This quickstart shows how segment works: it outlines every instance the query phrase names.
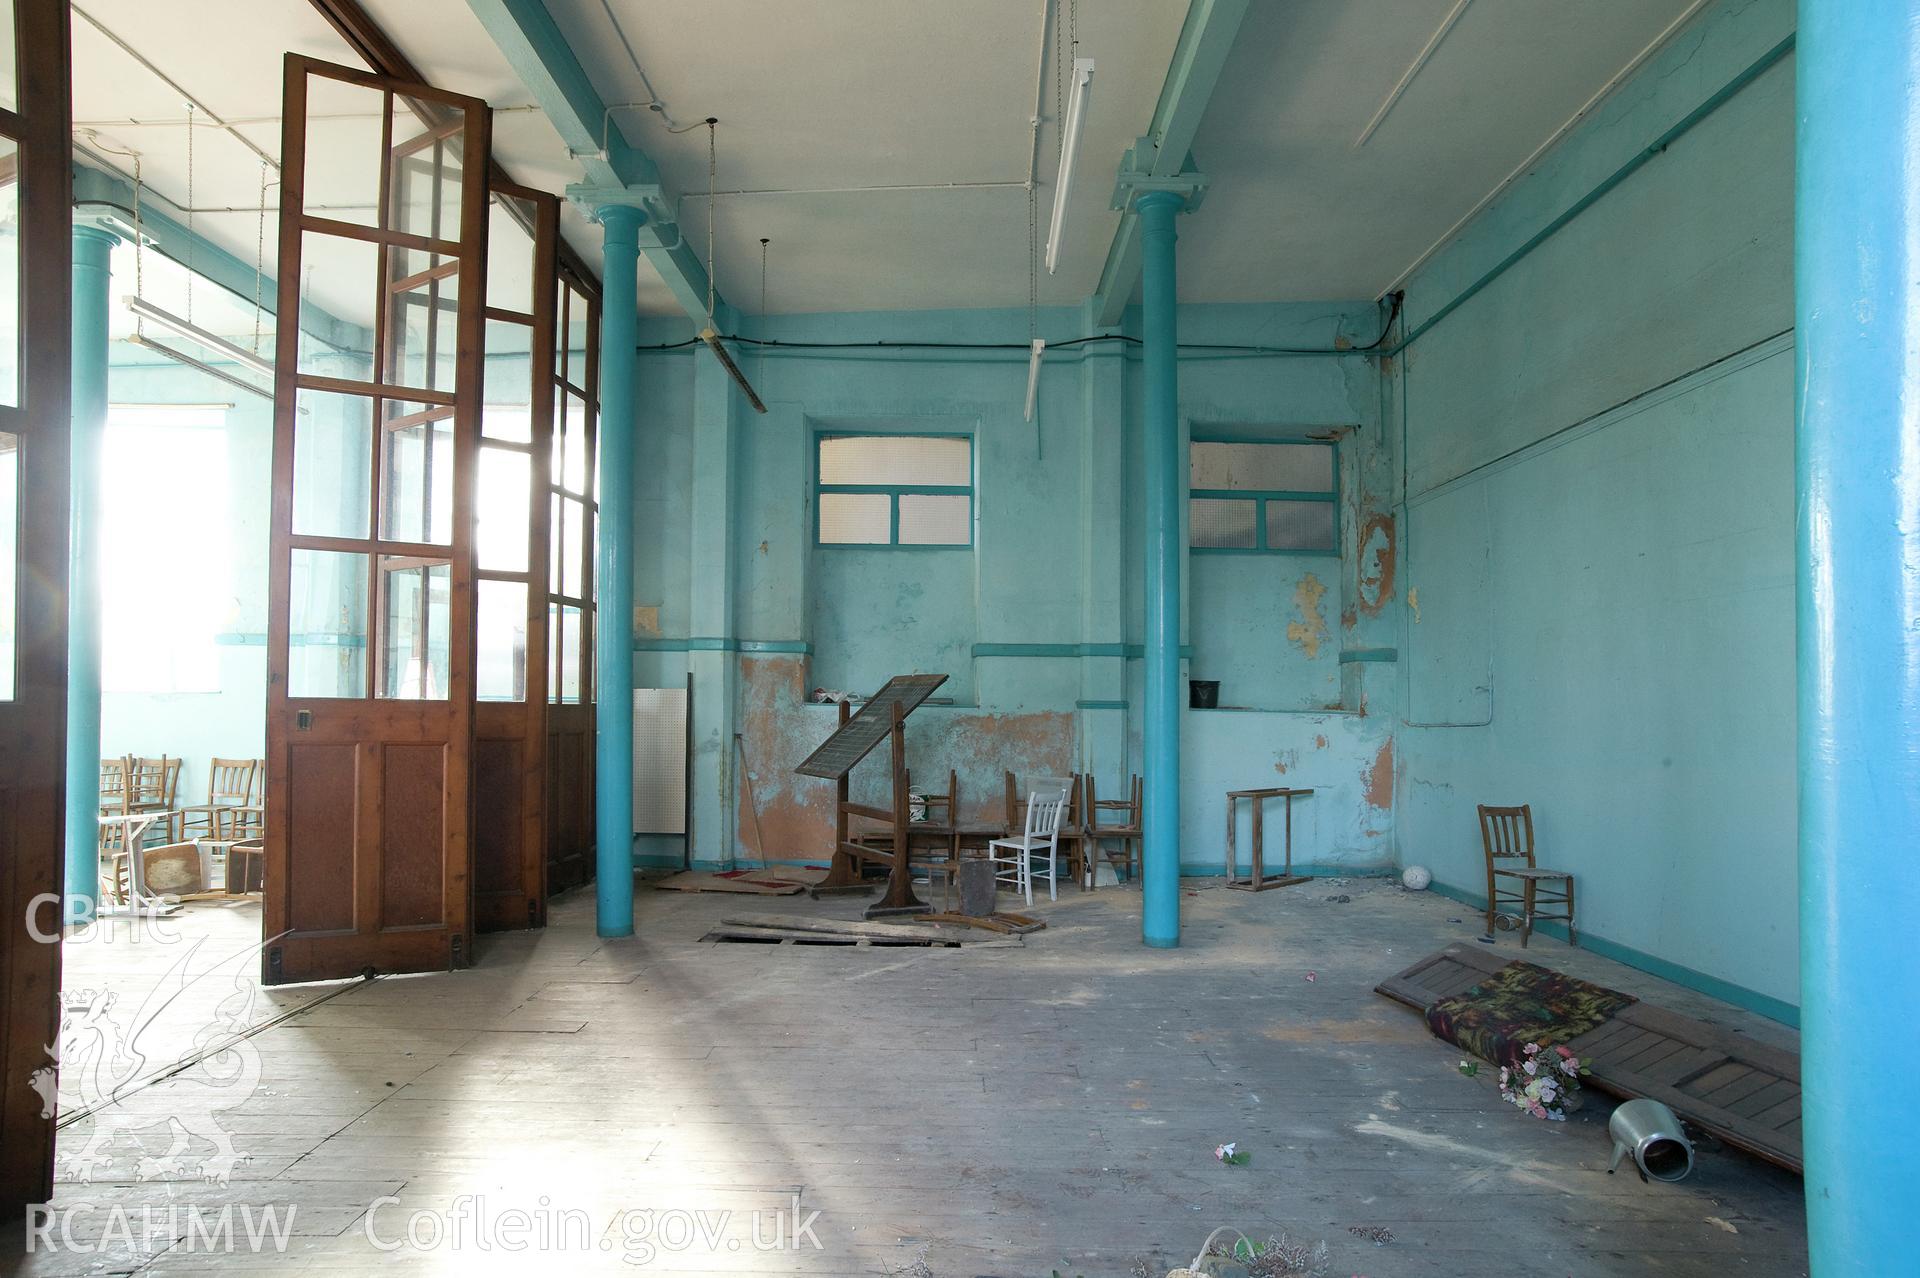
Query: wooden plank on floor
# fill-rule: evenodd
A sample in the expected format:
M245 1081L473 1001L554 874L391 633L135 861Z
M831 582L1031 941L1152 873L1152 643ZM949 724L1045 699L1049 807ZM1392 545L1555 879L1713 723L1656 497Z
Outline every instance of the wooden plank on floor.
M1644 1096L1661 1101L1689 1121L1734 1146L1795 1171L1802 1170L1799 1061L1797 1055L1701 1019L1639 1001L1620 1009L1606 1022L1568 1044L1592 1070L1587 1081L1600 1090L1628 1098ZM1456 943L1415 963L1376 986L1376 992L1424 1012L1435 1000L1460 994L1482 976L1505 965L1502 956Z

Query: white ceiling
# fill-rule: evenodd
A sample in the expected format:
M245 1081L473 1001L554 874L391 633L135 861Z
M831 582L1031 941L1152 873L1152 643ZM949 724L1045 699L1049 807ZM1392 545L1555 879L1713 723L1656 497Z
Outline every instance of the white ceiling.
M759 238L770 238L768 309L779 312L1025 305L1028 291L1028 177L1036 94L1043 99L1037 216L1044 237L1057 165L1055 69L1050 57L1042 68L1044 0L873 0L772 4L759 0L549 0L550 8L607 103L641 103L648 95L628 45L674 121L691 131L674 135L662 114L626 109L613 117L630 142L657 159L669 188L680 193L682 230L705 253L708 132L698 122L716 115L717 190L769 193L725 196L714 201L719 287L742 310L759 310ZM1107 209L1116 161L1149 120L1187 8L1186 0L1078 0L1071 33L1096 66L1060 274L1039 281L1040 303L1078 303L1096 282L1118 216Z
M658 161L669 189L680 192L683 233L706 256L707 115L720 117L715 225L720 290L744 312L760 310L760 238L771 239L767 310L785 312L1025 305L1028 287L1026 178L1036 89L1043 113L1035 213L1044 237L1055 171L1053 63L1042 61L1042 0L806 0L547 0L604 100L616 104L649 98L630 47L667 112L616 111L614 125ZM1370 298L1390 285L1698 0L1634 0L1548 5L1535 0L1255 0L1193 148L1212 184L1203 209L1182 222L1181 297L1199 302ZM283 51L352 63L350 51L306 0L250 0L241 24L230 0L81 0L81 7L277 159ZM1072 31L1097 68L1060 274L1039 279L1041 304L1076 304L1094 289L1117 217L1106 206L1121 153L1147 126L1187 8L1186 0L1078 0ZM582 172L463 0L362 0L432 84L485 98L495 107L495 154L519 181L558 193ZM139 149L151 195L184 206L189 185L181 96L75 14L75 116L98 151ZM205 127L194 134L195 227L249 264L256 253L260 160L233 136ZM352 318L360 291L324 270L310 280L313 300ZM641 310L672 315L673 297L643 263ZM568 209L565 234L597 266L597 231ZM1429 54L1364 145L1357 139L1425 50ZM314 127L354 137L368 125L345 119ZM274 235L269 214L265 256L271 273Z
M1345 300L1378 296L1682 15L1701 6L1698 0L1640 0L1547 4L1534 0L1367 0L1363 5L1316 0L1266 4L1256 1L1245 20L1193 147L1198 165L1213 180L1203 207L1181 223L1180 296L1190 301ZM1455 10L1456 19L1363 146L1357 139Z

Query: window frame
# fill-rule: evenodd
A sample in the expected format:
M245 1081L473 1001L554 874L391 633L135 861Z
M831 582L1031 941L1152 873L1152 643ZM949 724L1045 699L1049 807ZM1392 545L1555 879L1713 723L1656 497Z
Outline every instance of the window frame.
M1258 436L1228 432L1192 432L1188 441L1188 550L1190 554L1341 558L1340 534L1341 482L1339 442L1335 440L1297 436ZM1310 446L1327 448L1331 454L1332 490L1325 491L1226 489L1204 489L1191 487L1193 446L1210 443L1267 446ZM1333 546L1324 549L1273 547L1267 545L1268 527L1266 508L1268 501L1321 502L1333 505ZM1254 502L1255 545L1251 547L1216 547L1192 545L1191 504L1195 500L1245 500Z
M974 470L976 457L973 432L960 431L892 430L872 429L862 430L838 428L814 431L812 440L813 496L813 545L833 549L855 549L905 551L942 551L973 550L975 543L975 521L976 511ZM830 484L820 481L822 444L828 440L848 438L959 439L967 442L969 482L965 486L943 485ZM824 541L821 536L822 496L839 494L856 495L886 495L889 499L888 541L882 542ZM900 497L905 496L964 496L967 500L967 538L964 542L904 543L900 540Z

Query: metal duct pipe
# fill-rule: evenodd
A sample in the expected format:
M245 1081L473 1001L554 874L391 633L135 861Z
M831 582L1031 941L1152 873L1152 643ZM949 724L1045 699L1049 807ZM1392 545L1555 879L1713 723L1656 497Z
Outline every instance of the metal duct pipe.
M1693 1167L1693 1151L1680 1120L1668 1106L1655 1100L1642 1098L1625 1102L1615 1109L1609 1121L1609 1130L1615 1142L1609 1174L1614 1172L1624 1156L1630 1152L1644 1182L1650 1178L1664 1182L1677 1182L1689 1175Z

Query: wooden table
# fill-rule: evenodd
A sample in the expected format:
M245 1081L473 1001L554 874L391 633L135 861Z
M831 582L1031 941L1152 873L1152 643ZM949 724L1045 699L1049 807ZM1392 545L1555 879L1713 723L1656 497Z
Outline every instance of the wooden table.
M162 809L99 816L100 826L119 825L123 827L122 853L128 859L128 899L126 903L109 905L105 899L111 894L103 891L97 914L109 917L135 917L143 915L171 913L176 905L150 893L145 879L144 842L147 831L158 821L173 819L175 811Z
M1227 887L1254 892L1308 881L1307 876L1294 876L1291 867L1291 803L1295 797L1312 795L1312 788L1255 788L1227 792L1225 862ZM1264 803L1275 798L1284 799L1284 870L1278 875L1266 875L1263 865ZM1237 852L1236 819L1238 804L1242 799L1251 802L1251 873L1243 878L1239 872Z

